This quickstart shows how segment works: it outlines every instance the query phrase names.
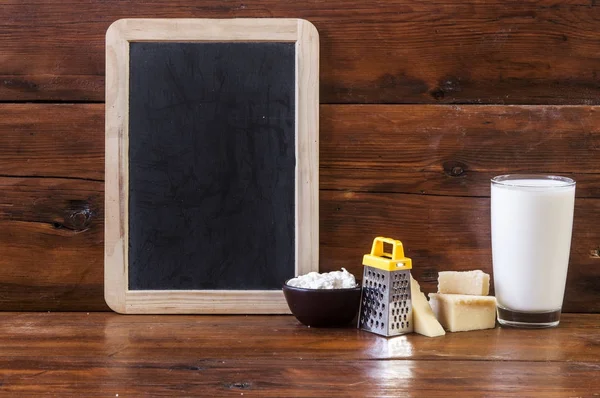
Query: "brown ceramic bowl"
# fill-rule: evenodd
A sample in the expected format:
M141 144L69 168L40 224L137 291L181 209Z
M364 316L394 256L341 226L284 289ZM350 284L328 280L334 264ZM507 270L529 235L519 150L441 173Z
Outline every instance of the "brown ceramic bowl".
M283 287L283 292L288 305L293 315L304 325L314 327L344 327L349 325L355 318L358 312L360 303L361 291L360 282L358 287L342 289L311 289L288 286L286 281Z

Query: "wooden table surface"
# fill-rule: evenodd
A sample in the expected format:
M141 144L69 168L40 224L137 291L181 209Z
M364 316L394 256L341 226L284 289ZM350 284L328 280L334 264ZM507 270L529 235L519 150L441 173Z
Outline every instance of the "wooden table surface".
M121 397L157 395L174 396L315 396L422 396L426 397L471 396L563 396L567 397L600 396L600 314L564 314L559 328L536 330L497 328L492 330L452 333L435 339L413 334L388 339L352 328L340 329L307 328L290 316L127 316L110 313L0 313L0 392L12 396L27 396L40 393L56 396L104 396Z

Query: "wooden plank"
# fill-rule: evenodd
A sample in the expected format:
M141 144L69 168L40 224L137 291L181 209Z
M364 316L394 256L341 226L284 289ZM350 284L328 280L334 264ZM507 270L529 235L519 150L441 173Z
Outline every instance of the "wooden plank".
M355 329L321 329L303 327L292 316L122 316L110 313L0 313L0 341L4 349L0 362L0 378L3 392L15 395L45 394L67 396L102 396L179 395L220 396L226 394L268 396L402 396L408 394L431 396L497 395L502 396L589 396L600 391L600 380L596 377L599 367L599 315L567 315L557 329L538 330L497 328L493 330L456 333L433 339L412 334L392 339L388 339Z
M41 105L25 104L1 104L0 109L0 175L21 176L67 177L96 180L100 181L104 180L104 105L45 104Z
M577 197L600 197L600 187L597 182L600 171L600 112L598 107L580 106L348 106L322 105L320 112L320 189L374 192L390 192L466 196L489 196L489 179L495 175L516 171L566 174L577 179ZM105 106L98 104L56 105L42 104L1 104L0 112L0 145L3 155L0 161L0 175L51 176L104 179L104 135L102 121Z
M331 359L336 361L357 360L441 360L450 359L479 362L492 359L500 361L573 362L600 363L598 332L600 328L599 314L564 314L557 328L541 330L500 328L468 332L448 333L440 338L430 338L415 334L389 339L353 328L309 328L301 324L292 316L250 316L178 315L174 316L154 315L124 316L112 313L0 313L0 342L3 348L3 356L28 359L43 355L46 350L60 351L75 362L106 355L113 359L128 362L145 352L147 358L168 357L174 361L183 361L189 356L210 360L290 358L311 361ZM90 350L81 350L82 345L90 346Z
M552 0L467 2L458 0L441 3L413 3L401 0L386 1L286 2L271 0L253 0L242 3L225 3L215 0L199 2L188 0L163 1L73 0L58 3L51 0L12 1L3 3L0 16L4 22L0 29L4 42L0 75L0 100L104 101L104 33L112 21L123 17L175 18L299 17L312 21L321 33L321 95L324 103L412 103L597 104L600 100L600 85L597 74L600 67L600 43L596 39L600 9L594 2L579 0L558 3Z
M312 362L302 360L268 359L258 361L233 359L229 361L194 359L176 362L166 356L161 361L142 359L141 352L138 360L125 363L120 361L94 360L72 363L68 357L44 357L27 361L0 359L0 376L3 380L3 391L15 395L33 395L44 394L66 396L171 396L175 395L196 396L222 396L227 395L273 397L295 397L402 396L415 394L430 397L498 396L507 397L540 396L548 397L591 396L600 389L600 382L597 377L598 365L578 362L566 363L445 361L443 365L438 361L337 361L327 360Z
M103 280L103 198L102 183L67 179L1 178L0 220L6 224L0 235L0 279L4 288L0 300L0 307L5 310L90 310L105 309L102 292ZM329 271L343 267L357 275L362 274L361 256L368 251L375 235L387 235L403 240L407 255L415 261L413 271L427 292L434 291L438 270L482 269L491 272L489 229L489 199L396 194L381 194L321 191L320 205L320 271ZM564 310L570 312L600 312L597 287L600 282L598 250L600 239L596 225L600 215L600 199L581 199L576 200L575 225Z
M362 275L362 255L370 251L372 240L375 236L386 236L402 240L406 256L413 259L413 274L426 292L435 292L437 287L437 272L441 270L462 270L479 269L492 273L491 255L489 198L474 198L421 195L361 193L321 191L321 245L320 268L323 272L343 268L356 275ZM600 199L576 199L574 224L569 271L563 310L567 312L599 312L600 258L598 252L600 245L600 230L596 227L600 216Z
M0 220L3 226L0 235L0 310L107 310L103 297L103 183L95 181L43 178L12 178L0 177Z
M322 109L320 154L321 188L326 189L372 192L394 192L441 195L474 196L490 196L490 178L496 175L519 172L565 174L577 180L577 197L600 197L598 179L600 175L600 108L584 106L342 106L323 105Z

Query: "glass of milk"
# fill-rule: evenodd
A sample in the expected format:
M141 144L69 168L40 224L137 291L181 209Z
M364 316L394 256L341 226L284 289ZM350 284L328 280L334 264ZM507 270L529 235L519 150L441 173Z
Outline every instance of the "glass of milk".
M501 325L536 328L558 326L563 301L569 258L572 230L576 181L566 177L539 175L513 175L495 176L491 181L491 223L493 266L493 276L498 309L498 320Z

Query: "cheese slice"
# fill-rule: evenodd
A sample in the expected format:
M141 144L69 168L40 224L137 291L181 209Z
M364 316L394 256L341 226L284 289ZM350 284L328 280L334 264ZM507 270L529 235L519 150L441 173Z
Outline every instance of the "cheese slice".
M489 289L490 275L480 270L476 270L474 271L464 271L460 272L454 271L445 271L439 272L438 279L438 293L475 295L482 296L487 296L489 293Z
M411 293L413 321L413 331L419 334L429 337L435 337L445 335L445 332L443 328L436 318L425 296L421 291L418 282L411 277Z
M431 307L437 319L446 330L452 332L476 330L494 328L496 319L496 301L494 296L480 296L451 294L429 293Z

